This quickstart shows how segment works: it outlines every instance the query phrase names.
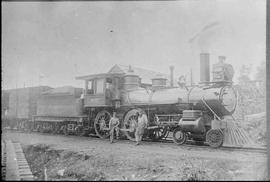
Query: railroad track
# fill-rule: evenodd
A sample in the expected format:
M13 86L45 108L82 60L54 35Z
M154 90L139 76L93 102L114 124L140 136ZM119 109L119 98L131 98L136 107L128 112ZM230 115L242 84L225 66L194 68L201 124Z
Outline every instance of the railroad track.
M252 152L259 153L267 153L267 149L266 147L248 146L224 146L217 148L212 148L208 145L204 143L200 145L199 145L195 142L190 140L185 143L186 144L180 145L183 146L192 147L209 148L211 150L217 150L234 151ZM173 143L172 138L168 138L161 141L159 142L169 143Z
M35 179L31 171L27 161L25 158L23 151L21 147L20 143L13 142L9 140L6 140L1 142L2 148L2 161L1 159L2 167L2 179L9 181L18 180L27 180L31 181Z
M190 149L196 147L196 149L199 149L211 151L224 151L233 152L237 151L241 152L258 153L266 154L267 152L267 148L265 147L242 147L228 146L224 146L217 148L212 148L208 145L204 143L199 145L197 144L193 141L188 141L184 144L180 145L173 144L175 143L171 140L164 140L156 141L154 142L150 140L143 141L146 142L151 145L153 143L159 143L163 145L168 145L168 146L172 144L177 147L182 147L188 149Z
M231 149L241 151L245 151L245 150L249 152L261 153L265 153L266 155L267 151L267 148L265 147L234 147L225 146L221 147L222 149L227 150L233 150Z
M4 141L1 141L1 148L2 146L1 153L1 167L2 165L1 171L2 179L6 179L6 145Z
M199 145L196 142L189 140L184 144L182 145L175 145L171 137L166 137L168 138L157 141L153 141L149 139L144 139L144 142L146 142L150 145L158 143L164 145L172 146L170 145L172 144L175 146L190 148L194 148L195 147L198 149L204 149L212 151L214 150L233 151L249 152L256 153L267 153L267 148L265 147L246 146L224 146L217 148L212 148L208 145L204 143ZM88 138L89 136L95 138L100 139L98 136L94 135L85 136L67 135L70 137ZM46 133L42 133L42 134L54 136L56 134ZM121 139L121 141L129 140L127 139ZM38 132L34 132L32 133L41 134ZM17 131L20 132L24 132L22 131Z

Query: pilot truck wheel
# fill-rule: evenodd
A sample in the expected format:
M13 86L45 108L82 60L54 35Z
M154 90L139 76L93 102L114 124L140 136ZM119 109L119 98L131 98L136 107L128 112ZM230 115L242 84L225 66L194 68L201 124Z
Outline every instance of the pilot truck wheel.
M214 148L218 148L218 147L222 146L224 138L223 132L219 129L210 129L206 134L206 141L210 146Z
M185 143L187 139L186 133L182 131L180 127L176 128L173 132L173 142L177 144L177 145L181 145Z

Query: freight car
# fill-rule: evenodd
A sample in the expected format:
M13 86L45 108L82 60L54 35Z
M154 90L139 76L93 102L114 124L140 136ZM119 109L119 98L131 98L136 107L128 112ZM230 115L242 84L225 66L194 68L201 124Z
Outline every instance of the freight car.
M43 132L65 133L63 134L74 133L81 135L94 133L101 138L107 138L109 135L109 121L113 111L116 111L117 115L121 122L121 131L129 140L134 140L134 127L137 119L136 114L139 110L143 110L148 117L149 123L145 136L153 140L159 140L166 137L171 131L172 133L174 142L178 144L184 144L188 138L197 141L206 141L211 147L218 147L222 145L225 137L225 131L227 129L227 123L223 116L232 115L236 107L237 96L235 91L232 86L233 69L230 65L224 63L224 57L220 57L221 61L217 64L213 66L213 82L210 81L209 54L205 53L200 55L200 81L199 85L189 87L177 87L173 78L173 70L172 66L170 76L129 66L116 65L106 73L97 74L77 77L78 80L83 80L85 85L83 91L66 91L55 89L45 93L40 96L37 106L37 114L32 116L31 125L31 129ZM170 77L171 83L167 82Z
M12 128L21 127L24 122L30 120L28 119L33 117L32 116L36 114L37 110L37 101L41 94L45 91L51 89L51 87L45 86L41 86L37 87L33 87L21 88L6 90L2 91L2 113L1 111L2 125L3 127L8 126Z

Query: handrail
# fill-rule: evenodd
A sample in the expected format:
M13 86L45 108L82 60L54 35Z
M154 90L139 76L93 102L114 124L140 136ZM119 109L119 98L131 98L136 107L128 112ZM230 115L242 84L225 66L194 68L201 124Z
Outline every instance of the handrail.
M203 102L207 107L215 116L216 118L217 116L218 120L222 120L220 118L211 108L206 102L204 99L204 96L202 99Z
M168 116L181 116L183 114L154 114L157 116L165 116L163 117Z
M172 119L175 117L179 117L183 114L155 114L156 122L164 124L165 123L171 123L178 122L176 123L180 122L177 120ZM162 119L162 118L166 118L167 119Z

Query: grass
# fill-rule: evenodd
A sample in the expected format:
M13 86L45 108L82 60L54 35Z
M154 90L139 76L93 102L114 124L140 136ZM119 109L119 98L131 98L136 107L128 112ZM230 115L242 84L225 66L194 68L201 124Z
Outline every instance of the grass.
M24 147L25 152L27 161L30 161L29 164L34 176L36 177L36 180L45 180L45 175L44 170L46 166L47 170L47 175L49 180L52 179L70 178L78 180L106 180L105 175L102 171L98 169L100 165L102 166L109 166L113 162L113 158L108 158L110 159L104 161L98 160L89 160L91 156L75 153L77 152L58 150L51 150L48 146L42 145L38 145L36 146L32 146ZM63 176L59 175L58 173L59 169L64 171ZM89 167L88 162L90 162L90 169Z
M228 160L207 160L185 156L172 160L163 156L152 157L124 158L119 157L117 154L111 154L107 156L96 154L87 155L83 153L79 153L70 151L58 150L53 150L44 145L38 145L36 146L30 146L24 147L26 158L30 163L30 167L33 173L38 178L35 180L44 180L44 168L47 167L47 172L48 180L57 180L66 179L90 181L117 180L170 180L193 181L216 180L233 180L236 174L241 176L241 170L239 175L239 169L245 168L246 163L239 163ZM251 166L251 168L246 168L247 170L251 170L257 167Z

